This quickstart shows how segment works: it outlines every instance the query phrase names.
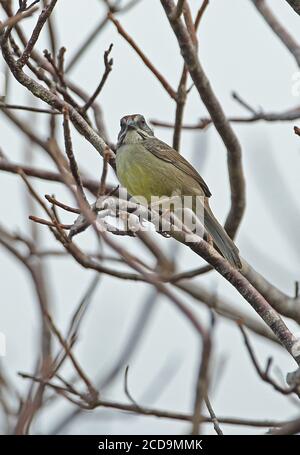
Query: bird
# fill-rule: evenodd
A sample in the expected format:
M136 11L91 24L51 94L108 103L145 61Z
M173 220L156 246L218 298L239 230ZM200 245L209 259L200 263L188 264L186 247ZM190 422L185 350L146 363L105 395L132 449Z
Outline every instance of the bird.
M226 260L237 270L242 267L238 248L215 217L209 205L211 193L205 181L191 164L177 151L156 137L142 114L124 115L120 121L120 129L116 151L116 174L122 186L126 188L129 194L134 198L142 197L150 205L152 197L170 197L174 195L198 197L202 201L203 225L206 237ZM193 212L195 208L193 204Z

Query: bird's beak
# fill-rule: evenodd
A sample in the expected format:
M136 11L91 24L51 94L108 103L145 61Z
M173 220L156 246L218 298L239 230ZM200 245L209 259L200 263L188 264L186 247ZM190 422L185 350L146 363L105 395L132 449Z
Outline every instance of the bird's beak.
M128 130L133 129L135 129L135 125L134 120L128 120L127 124L127 128Z

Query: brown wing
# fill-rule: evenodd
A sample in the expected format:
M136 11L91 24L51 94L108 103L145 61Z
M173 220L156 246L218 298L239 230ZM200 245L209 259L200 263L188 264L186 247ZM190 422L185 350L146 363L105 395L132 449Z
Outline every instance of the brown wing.
M180 154L177 151L158 139L153 137L153 138L143 141L143 144L146 149L158 158L170 163L171 163L184 173L192 177L197 181L207 197L211 197L211 193L207 185L203 179L189 162Z

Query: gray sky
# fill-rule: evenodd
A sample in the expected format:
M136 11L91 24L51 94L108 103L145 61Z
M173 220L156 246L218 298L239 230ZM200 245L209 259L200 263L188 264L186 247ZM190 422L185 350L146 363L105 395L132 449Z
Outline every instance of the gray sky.
M291 230L291 219L299 222L299 193L300 141L293 133L293 123L259 124L233 126L242 144L244 167L247 183L247 211L237 240L242 256L267 278L285 292L292 294L295 280L299 278L299 248L294 247L299 229ZM299 99L292 94L293 75L298 71L294 60L262 20L249 0L211 0L200 27L199 36L199 56L226 113L233 115L247 114L230 96L234 89L253 106L269 111L280 111L299 104ZM160 297L130 364L129 380L132 393L137 400L144 398L142 404L175 411L191 412L199 357L198 340L190 325L169 302ZM111 139L115 140L119 127L119 118L126 114L140 112L148 118L170 121L174 118L174 103L128 45L117 33L113 25L109 25L72 72L72 78L91 93L99 81L103 69L102 54L113 41L114 68L100 98ZM298 408L259 379L250 362L239 332L233 323L218 320L215 336L213 382L211 399L217 415L243 417L285 419L295 415ZM75 352L91 378L103 376L116 360L150 291L143 285L103 277L81 329L81 337ZM39 322L29 277L12 258L0 250L1 290L1 314L0 329L7 337L7 355L1 362L21 389L26 384L16 376L18 371L30 372L34 364ZM183 65L177 47L177 43L158 0L143 0L136 8L120 18L123 25L175 88ZM208 183L213 194L212 207L220 220L224 220L230 201L225 149L214 129L210 128L204 133L186 132L183 136L182 151L184 156L202 164L198 170ZM186 434L190 427L183 423L145 417L121 416L106 410L99 410L74 421L67 429L70 433L127 434ZM93 276L91 272L83 270L71 260L48 260L49 279L53 285L53 312L60 328L66 328L71 314ZM99 1L79 2L60 0L55 12L59 33L59 45L67 46L67 56L72 56L77 47L100 19L104 11ZM29 230L28 215L24 187L16 177L0 173L2 193L0 200L1 223L12 228ZM1 114L0 121L1 146L11 161L24 161L24 141ZM94 149L75 132L74 141L76 156L84 169L96 179L101 173L102 162ZM262 366L269 355L274 356L274 362L284 374L295 367L286 352L256 337L251 337ZM238 306L249 306L230 285L214 273L194 280L225 296ZM71 406L64 401L43 413L35 430L48 433ZM272 0L276 14L297 39L299 34L299 18L283 0ZM194 89L188 101L185 122L193 123L207 112ZM200 258L181 246L177 255L180 271L199 266ZM124 401L123 378L121 374L110 389L105 391L103 398ZM71 201L59 185L35 182L40 193L55 193L59 200ZM34 100L14 83L9 96L9 102L32 104ZM208 319L207 310L182 294L183 299L204 321ZM34 148L35 164L52 168L51 164L39 149ZM253 433L255 429L224 426L224 433ZM156 128L156 135L170 144L172 131ZM92 236L87 231L79 240L81 245L94 245ZM137 241L125 238L121 241L134 252L138 251ZM46 136L45 123L34 119L32 125ZM55 245L45 229L41 229L44 245ZM165 251L171 251L171 241L164 239L161 243ZM163 390L154 401L156 381ZM45 33L38 47L42 51L46 45ZM191 0L195 12L201 1ZM286 217L289 207L294 210L293 218ZM152 393L144 393L155 379ZM32 20L26 20L26 30L31 30ZM212 434L212 427L206 424L205 431ZM109 181L116 181L110 172ZM199 158L203 152L205 160Z

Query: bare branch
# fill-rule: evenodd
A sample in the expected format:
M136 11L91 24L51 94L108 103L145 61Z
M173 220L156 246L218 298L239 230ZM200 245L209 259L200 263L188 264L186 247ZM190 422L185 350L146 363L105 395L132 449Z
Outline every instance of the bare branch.
M68 64L66 68L66 74L77 64L80 59L85 53L86 51L105 27L109 21L107 14L106 13L97 25L87 37L78 49ZM108 5L109 11L114 14L119 14L124 13L128 11L136 5L140 0L132 0L122 7L118 6L119 2L116 0L113 5Z
M248 351L253 364L258 374L263 381L269 383L277 391L284 395L287 395L293 393L297 393L297 386L285 388L277 384L269 375L269 371L272 363L272 359L270 357L267 363L265 370L263 371L259 365L252 348L246 332L241 324L239 324L240 329L243 336L244 341Z
M176 101L176 93L164 77L154 66L148 58L136 43L129 35L125 30L117 19L116 20L110 12L107 17L113 22L117 29L119 33L129 44L135 51L139 56L144 63L155 76L159 81L166 91L170 96L170 97Z
M86 409L105 408L114 409L120 411L130 412L139 415L183 421L188 422L192 422L193 416L186 414L159 410L153 408L137 407L133 405L124 404L112 401L98 400ZM259 427L277 427L286 423L277 421L247 419L219 417L218 419L219 423L231 425L237 425ZM41 378L31 378L33 377L22 373L22 377L33 379L41 383ZM204 422L212 422L211 417L201 416L201 420ZM54 387L51 383L44 381L47 386Z
M65 147L66 153L68 157L72 174L76 183L77 189L81 196L84 201L88 204L83 188L81 178L79 172L77 163L74 155L72 142L70 129L69 122L69 113L67 108L64 108L63 112L64 120L63 125L64 133Z
M82 109L82 112L86 112L92 105L101 92L102 88L103 88L108 77L110 72L112 71L113 63L113 58L109 59L109 55L111 52L113 45L112 43L104 54L104 58L105 70L99 85L92 96L84 106Z
M228 117L228 121L232 123L253 123L261 121L270 122L288 122L300 119L300 107L297 107L280 112L267 112L261 110L257 112L250 116L232 116ZM193 124L183 124L182 129L191 131L198 130L202 130L213 124L212 119L205 117L198 122ZM173 129L175 125L171 122L166 122L154 119L151 120L152 125L164 128L169 128Z
M6 160L0 159L0 170L15 174L18 174L20 169L24 172L25 175L43 180L47 180L53 182L65 183L61 174L46 170L9 162ZM92 194L96 195L99 187L98 181L92 179L84 178L83 177L82 182L83 186L89 190ZM109 192L114 188L111 186L107 186L107 192Z
M251 0L253 4L273 31L290 52L294 57L296 61L298 66L300 66L300 46L296 40L292 36L284 26L280 22L274 14L270 7L268 5L265 0Z
M18 67L22 68L27 62L29 59L31 55L33 49L45 24L47 20L51 14L57 2L57 0L51 0L51 1L48 6L46 6L42 12L32 33L31 37L28 42L21 57L19 59L17 63Z
M0 33L4 28L9 27L7 28L12 28L18 23L22 20L26 18L31 17L38 9L38 7L35 7L31 8L32 6L31 4L31 7L25 11L20 12L18 13L14 16L10 17L5 21L1 23L0 21Z
M53 110L46 109L42 109L34 107L18 105L9 104L1 103L0 101L0 109L7 109L20 110L37 113L42 113L54 115L61 114L60 112L57 112Z
M185 2L185 0L178 0L177 5L173 14L173 20L178 20L182 14Z
M218 418L216 416L211 404L208 396L205 397L205 402L211 418L213 423L214 427L215 430L218 435L223 435L223 431L221 430Z
M241 152L241 148L238 140L227 119L217 98L212 89L209 81L201 65L197 56L197 50L188 32L183 23L179 20L173 20L172 15L174 4L173 0L160 0L163 6L172 28L176 36L183 57L200 96L210 114L216 128L228 152L228 167L231 190L231 208L225 224L225 229L232 238L236 233L243 216L245 208L245 184L242 165Z
M209 0L203 0L203 2L201 6L198 11L195 21L195 29L197 30L203 16L206 9L209 4Z

